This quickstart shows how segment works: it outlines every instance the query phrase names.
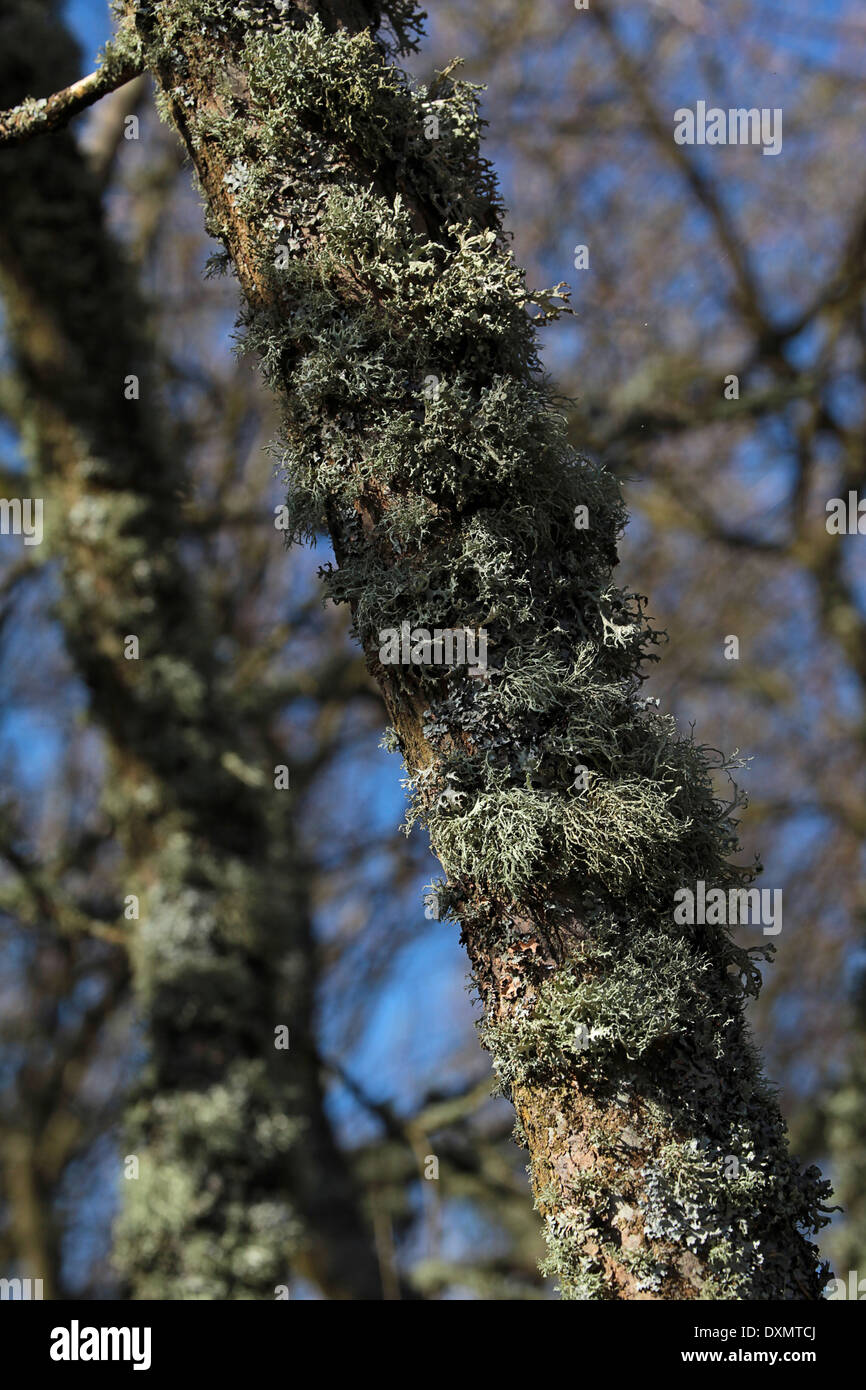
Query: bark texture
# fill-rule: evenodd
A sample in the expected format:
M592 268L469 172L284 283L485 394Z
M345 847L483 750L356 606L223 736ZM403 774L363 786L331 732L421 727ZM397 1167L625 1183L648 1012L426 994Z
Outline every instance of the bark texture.
M107 805L128 857L126 893L139 899L139 918L128 923L136 992L145 1030L145 1073L128 1115L125 1151L139 1160L139 1177L125 1182L116 1254L135 1298L271 1298L292 1273L306 1273L330 1298L381 1298L378 1266L353 1179L331 1133L311 1041L314 954L304 864L294 835L294 791L275 789L273 754L263 731L235 703L229 672L221 662L203 585L192 583L182 555L185 478L163 421L143 306L104 223L99 191L71 136L64 132L0 154L0 186L6 211L0 236L0 271L19 390L17 419L35 466L34 489L45 497L46 544L62 566L59 612L69 649L90 692L93 715L107 734L111 761ZM6 5L0 26L0 73L10 99L51 91L74 75L74 53L51 0ZM290 1049L276 1048L275 1029L289 1028ZM138 659L127 659L130 635L138 638Z
M482 1031L530 1154L534 1191L549 1243L548 1268L567 1297L585 1299L817 1299L827 1278L808 1235L822 1225L827 1184L790 1158L783 1121L747 1035L743 1004L760 986L755 960L720 925L684 926L674 922L674 895L681 886L742 889L751 873L736 866L735 806L716 797L713 774L723 764L640 696L642 665L656 642L640 599L612 582L624 510L614 479L572 451L540 371L528 302L555 318L556 292L530 296L509 252L492 173L481 152L476 91L442 73L428 89L412 85L391 61L417 40L418 20L410 5L159 0L130 6L166 112L184 139L205 193L209 230L222 241L244 291L247 338L285 407L279 450L298 538L328 526L339 564L324 575L328 594L351 604L357 633L384 694L413 795L410 817L425 823L447 876L436 889L437 914L460 922L483 1009ZM490 647L488 672L383 661L384 634L406 622L412 630L485 629Z

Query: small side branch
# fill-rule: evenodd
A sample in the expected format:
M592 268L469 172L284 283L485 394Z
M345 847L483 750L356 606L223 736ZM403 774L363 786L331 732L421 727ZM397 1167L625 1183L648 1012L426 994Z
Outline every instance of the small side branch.
M144 62L140 52L122 51L109 45L106 49L105 60L97 70L47 98L28 98L21 104L0 114L0 148L17 144L37 135L63 127L72 118L105 96L138 76L144 70Z

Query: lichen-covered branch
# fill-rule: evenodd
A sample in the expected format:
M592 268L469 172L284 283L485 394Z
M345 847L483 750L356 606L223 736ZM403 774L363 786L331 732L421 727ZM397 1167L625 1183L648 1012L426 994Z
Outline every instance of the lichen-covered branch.
M19 426L45 506L45 545L63 568L59 612L70 652L90 693L93 714L107 734L110 758L106 806L126 853L130 954L146 1045L146 1067L128 1116L124 1153L138 1159L138 1173L126 1179L116 1252L134 1298L272 1298L293 1272L303 1271L331 1297L375 1298L381 1294L378 1268L353 1181L326 1120L319 1070L302 1045L310 1035L313 949L306 877L296 842L292 791L274 790L273 757L265 739L238 710L203 592L191 581L182 557L184 472L165 429L143 310L119 252L106 231L97 184L70 136L63 132L0 155L0 181L5 209L0 239L0 268L9 344L20 386ZM6 86L54 87L75 60L52 0L6 5L0 24L0 62ZM277 1047L277 1028L289 1029L289 1049Z
M143 71L143 61L137 44L128 40L107 45L100 68L48 97L29 97L11 109L0 113L0 148L20 143L47 132L62 128L73 118L108 94L129 82Z
M412 788L411 818L425 823L448 877L437 888L439 915L459 920L483 1007L482 1035L516 1111L549 1244L549 1268L567 1297L586 1299L817 1299L826 1278L808 1235L823 1224L827 1184L790 1158L782 1117L749 1040L743 1006L760 984L753 954L735 946L726 926L681 926L674 921L674 892L692 882L739 889L751 875L735 865L736 823L712 781L722 763L640 696L641 668L656 641L640 599L612 580L625 513L614 479L573 451L540 370L524 281L510 254L492 172L481 151L476 90L444 74L429 88L413 86L388 57L415 42L417 23L409 4L314 3L236 6L216 0L168 0L133 6L147 59L205 190L210 230L223 241L244 290L247 337L285 408L280 448L296 537L329 528L339 565L324 576L329 595L351 604L357 632L386 700ZM489 642L487 671L382 659L383 632L483 629Z

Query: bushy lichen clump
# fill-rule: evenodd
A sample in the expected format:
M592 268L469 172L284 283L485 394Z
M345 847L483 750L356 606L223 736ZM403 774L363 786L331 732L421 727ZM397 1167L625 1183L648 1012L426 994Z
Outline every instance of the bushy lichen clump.
M273 973L266 998L262 983L263 915L253 907L262 890L261 869L245 870L239 861L209 862L185 836L170 836L161 882L145 899L145 914L132 945L134 974L148 1029L149 1055L125 1124L125 1139L139 1167L124 1184L124 1201L115 1232L115 1257L121 1269L133 1273L135 1297L207 1300L273 1297L276 1287L287 1280L290 1257L307 1236L288 1195L306 1130L286 1053L274 1051L273 1008L286 1015L291 1006L291 991L279 989L280 937L284 935L276 881L268 961Z
M637 595L615 587L611 575L625 510L613 478L572 451L540 367L525 281L510 256L491 170L481 153L477 89L442 74L429 89L409 84L349 5L320 7L325 20L250 2L244 9L187 0L171 8L174 27L141 19L173 115L203 171L212 231L224 239L246 288L245 337L286 406L279 451L296 538L330 530L339 564L324 576L330 597L351 604L357 632L386 695L413 792L410 817L426 824L449 878L434 890L440 913L460 919L485 1011L482 1032L526 1135L551 1251L549 1266L568 1296L816 1297L824 1280L804 1233L821 1225L825 1184L789 1159L783 1125L748 1042L742 1004L760 983L754 961L721 928L674 925L673 892L699 878L718 887L746 883L751 874L732 865L737 825L713 786L718 760L640 696L641 667L658 641ZM483 680L457 670L378 665L379 632L406 621L414 628L485 628L490 666Z

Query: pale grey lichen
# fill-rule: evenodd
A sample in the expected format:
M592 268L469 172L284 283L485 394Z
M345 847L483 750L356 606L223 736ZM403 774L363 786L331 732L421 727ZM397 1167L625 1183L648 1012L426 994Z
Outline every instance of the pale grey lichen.
M267 5L250 4L242 20L216 0L182 0L155 24L139 6L153 63L183 73L171 50L197 31L221 35L243 77L242 92L229 81L219 43L208 74L219 100L195 119L189 139L218 147L225 167L245 170L232 186L232 215L243 218L246 276L257 288L243 314L244 337L284 404L277 459L288 481L292 537L307 538L328 527L339 563L323 570L328 596L351 605L356 632L394 705L424 706L423 745L402 726L394 736L409 760L410 819L426 823L449 880L436 890L436 912L459 920L477 962L519 949L529 921L546 950L516 973L505 1017L489 968L476 973L485 1013L481 1031L507 1090L530 1084L554 1106L570 1086L608 1107L623 1089L639 1093L650 1118L638 1141L657 1156L642 1169L644 1248L624 1248L612 1217L636 1178L627 1165L571 1178L580 1206L545 1211L550 1269L569 1298L616 1297L604 1259L617 1260L643 1292L663 1286L678 1248L704 1297L816 1298L825 1279L807 1235L823 1225L826 1183L790 1158L777 1102L762 1080L742 1012L761 981L754 958L721 927L687 928L672 922L673 892L691 880L740 887L753 873L736 865L738 791L722 800L714 779L732 767L639 695L645 665L662 639L645 617L644 600L611 580L626 511L613 477L569 447L562 416L542 375L524 278L511 257L492 171L481 152L478 89L442 74L431 89L409 83L372 36L294 11L275 20ZM483 681L456 670L378 667L378 632L407 621L412 628L485 628L490 666ZM231 243L229 219L213 199L209 229ZM726 1179L718 1156L741 1156L743 1177ZM409 4L382 11L410 29ZM588 1137L600 1153L614 1141L602 1130ZM425 138L425 120L435 111L440 138ZM587 530L573 525L579 506L593 519Z

